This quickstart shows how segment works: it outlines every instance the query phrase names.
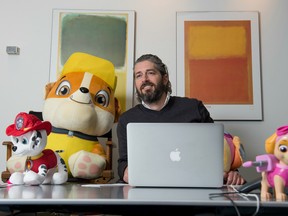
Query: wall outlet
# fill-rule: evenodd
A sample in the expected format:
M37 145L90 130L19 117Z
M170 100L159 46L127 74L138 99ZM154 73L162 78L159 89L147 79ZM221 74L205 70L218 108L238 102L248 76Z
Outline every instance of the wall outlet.
M12 55L19 55L20 53L20 48L16 46L7 46L6 49L7 54Z

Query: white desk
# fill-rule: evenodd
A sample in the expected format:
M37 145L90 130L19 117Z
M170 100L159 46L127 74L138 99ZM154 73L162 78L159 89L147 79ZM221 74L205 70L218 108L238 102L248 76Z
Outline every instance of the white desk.
M184 210L196 213L212 213L224 215L228 211L227 215L236 215L235 207L233 207L233 203L226 197L222 196L211 198L211 193L217 193L228 192L227 188L219 189L196 189L182 188L178 189L168 188L134 188L127 185L121 186L86 187L80 184L70 183L62 185L21 186L13 186L0 188L0 211L20 210L24 212L36 212L51 211L63 213L90 213L123 214L145 215L153 213L176 213ZM255 211L257 202L255 198L245 198L237 194L228 194L229 198L231 198L240 211L241 215L252 215ZM274 216L283 211L287 212L288 202L280 202L270 201L260 203L260 212L265 211L265 215L272 212Z

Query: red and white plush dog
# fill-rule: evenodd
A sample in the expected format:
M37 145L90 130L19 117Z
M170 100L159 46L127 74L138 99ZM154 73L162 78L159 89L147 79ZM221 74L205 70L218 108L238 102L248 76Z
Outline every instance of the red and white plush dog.
M10 173L12 173L8 181L8 184L26 184L30 185L51 184L62 184L68 180L68 172L64 161L57 153L50 149L45 149L48 135L50 134L52 126L50 122L39 120L36 116L22 112L16 116L14 124L12 124L6 128L6 134L10 137L13 144L12 150L14 156L10 158L15 161L15 157L26 157L25 168L24 172L21 172L10 169ZM23 163L18 165L23 167ZM8 159L7 165L10 161Z

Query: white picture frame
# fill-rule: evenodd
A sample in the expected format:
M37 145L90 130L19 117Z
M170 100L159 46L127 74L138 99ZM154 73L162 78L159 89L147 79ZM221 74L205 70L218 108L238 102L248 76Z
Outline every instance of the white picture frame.
M94 10L53 9L52 30L51 53L49 77L51 83L52 82L56 81L59 74L60 74L64 64L68 58L72 53L77 51L84 52L109 60L114 64L117 78L117 84L115 93L115 97L119 100L122 112L133 106L133 71L132 71L134 60L135 11L116 11Z
M243 86L237 84L225 89L228 80L233 81L234 75L229 76L225 76L221 78L215 73L215 79L219 79L219 82L224 81L221 85L218 95L224 98L224 99L214 100L218 103L202 101L206 107L214 120L262 120L261 70L260 65L259 17L259 13L255 11L250 12L177 12L177 81L177 95L192 97L189 91L195 86L199 85L200 89L207 84L199 93L195 90L195 95L202 95L204 99L207 92L207 101L213 101L212 95L218 90L216 87L209 89L209 85L200 79L190 80L196 77L207 77L209 73L206 75L201 70L205 71L212 70L218 71L224 70L228 73L238 71L235 78L239 76ZM222 44L229 50L230 45L238 46L239 52L235 52L228 55L227 60L225 58L229 52L217 45ZM224 69L223 64L216 70L217 58L224 62L230 62L231 67L231 71ZM240 33L244 32L250 41L246 40L242 44L240 36L236 32ZM232 102L234 98L237 100L237 92L243 95L243 100ZM239 64L243 69L242 71L234 64L235 71L233 69L233 61ZM192 69L199 70L197 76L187 75L188 74L193 74ZM225 41L221 36L216 40L217 36L224 34L227 29ZM240 26L244 23L247 27L249 36L245 29ZM230 99L226 99L224 97L232 92ZM240 61L248 64L243 66ZM201 61L206 63L201 66ZM202 100L201 96L196 98ZM236 33L229 35L229 32ZM247 88L240 88L247 85ZM224 26L229 23L229 27ZM221 59L224 55L224 61ZM213 63L207 67L207 64ZM247 69L247 75L244 73ZM212 42L208 40L212 38ZM240 42L236 39L240 38ZM197 43L201 44L198 47ZM211 34L212 31L215 35ZM206 84L200 84L201 82Z

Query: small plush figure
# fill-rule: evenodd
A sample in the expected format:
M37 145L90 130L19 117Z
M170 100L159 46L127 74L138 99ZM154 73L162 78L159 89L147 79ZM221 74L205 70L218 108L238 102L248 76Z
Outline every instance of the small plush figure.
M85 53L78 52L71 55L66 62L60 75L56 82L46 84L46 93L43 111L43 119L52 123L52 131L48 138L47 148L61 151L60 155L64 160L68 167L69 176L76 178L89 179L94 179L100 176L107 163L106 154L102 146L97 137L100 137L110 131L117 120L120 113L120 107L117 99L114 95L117 81L113 64L110 61Z
M233 136L229 133L224 133L224 172L234 171L241 167L243 162L243 157L245 156L243 147L241 143L240 138L237 136Z
M47 141L47 137L50 133L52 127L49 121L41 121L36 116L22 112L16 116L14 123L6 128L6 134L10 137L13 144L12 150L13 152L13 156L26 156L25 166L24 164L25 170L22 172L10 170L11 175L7 183L10 184L26 184L30 185L51 184L64 184L68 179L68 175L66 166L64 160L55 152L50 149L45 149ZM15 159L15 157L11 157L11 161Z
M269 191L270 188L274 189L274 193L275 199L279 201L283 201L287 199L287 196L284 188L288 186L288 125L286 126L282 126L277 129L275 133L273 133L270 137L266 139L265 145L265 149L267 154L257 156L256 161L252 162L253 161L248 161L243 164L244 167L248 167L255 166L257 171L257 172L261 172L262 176L261 187L261 200L269 200L272 198L272 194Z

